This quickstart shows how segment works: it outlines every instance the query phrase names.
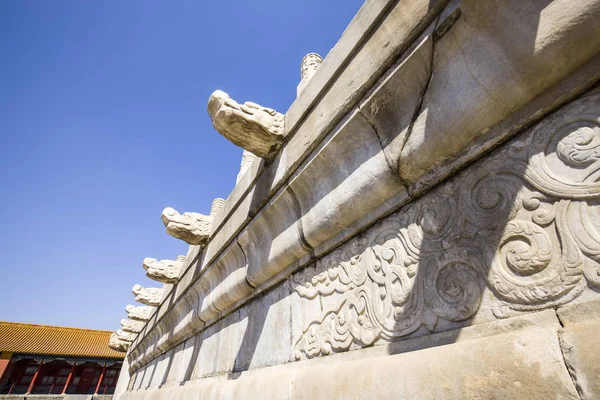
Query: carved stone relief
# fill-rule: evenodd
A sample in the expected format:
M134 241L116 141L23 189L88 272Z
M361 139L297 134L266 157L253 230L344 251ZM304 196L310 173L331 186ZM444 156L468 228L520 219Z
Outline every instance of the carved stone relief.
M236 180L236 184L239 182L245 173L251 166L253 162L256 157L255 155L247 150L243 150L242 158L240 166L240 170L237 176Z
M309 53L302 59L301 64L301 81L297 87L297 96L299 96L318 69L321 65L323 61L322 57L316 53Z
M148 321L156 309L156 307L152 306L140 306L126 305L126 311L130 319L142 321Z
M208 241L210 237L213 218L199 213L189 212L181 214L172 208L168 207L163 210L161 218L168 234L185 242L191 245L205 245Z
M121 324L123 331L125 331L135 333L140 333L145 325L145 322L126 319L121 319Z
M467 321L479 312L484 292L493 293L491 309L497 319L523 312L534 311L565 304L580 296L587 288L600 289L600 111L600 95L593 94L569 105L532 128L491 156L479 162L317 262L316 271L307 268L292 277L296 293L302 298L318 302L335 295L339 298L338 306L307 325L295 343L295 358L302 359L371 345L378 341L389 341L411 334L423 326L433 332L440 321Z
M183 265L185 261L185 256L179 256L174 260L161 260L159 261L153 258L145 258L143 262L143 266L146 271L146 275L153 280L165 283L174 284L178 282Z
M210 96L208 104L208 111L215 129L222 135L233 143L258 156L269 160L273 158L283 144L284 122L284 115L272 109L261 106L255 103L249 102L240 105L230 97L227 93L217 90Z
M133 342L136 338L138 334L136 333L126 331L122 330L118 330L116 333L117 336L120 340L128 342Z
M131 342L123 340L118 337L117 333L112 333L109 339L108 345L112 350L120 352L126 352L130 346Z
M162 298L163 293L164 289L160 288L145 288L140 285L133 285L132 292L135 296L136 301L149 306L158 306Z

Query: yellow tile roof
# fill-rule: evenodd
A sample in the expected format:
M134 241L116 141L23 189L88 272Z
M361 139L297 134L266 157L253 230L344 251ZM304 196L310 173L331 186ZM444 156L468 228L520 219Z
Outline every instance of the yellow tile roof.
M124 353L116 352L108 347L109 338L112 332L108 331L82 329L65 327L19 323L0 321L0 352L26 353L33 354L61 355L79 357L85 356L90 357L124 358Z

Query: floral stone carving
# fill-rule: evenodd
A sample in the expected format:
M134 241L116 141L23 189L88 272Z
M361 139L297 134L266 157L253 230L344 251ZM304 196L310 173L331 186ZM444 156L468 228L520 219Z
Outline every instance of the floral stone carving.
M300 297L314 301L336 295L340 299L337 309L324 313L321 318L308 324L295 344L295 358L300 359L371 345L378 341L390 341L410 334L423 327L433 331L441 320L458 322L470 319L479 311L484 291L492 293L491 310L498 319L520 312L535 311L564 304L580 296L587 287L600 287L600 108L600 96L596 94L574 102L535 126L492 156L483 160L381 222L359 237L321 259L314 270L307 268L294 276L295 291Z
M146 275L153 280L165 283L174 284L178 282L182 267L185 261L185 256L179 256L174 260L161 260L159 261L153 258L145 258L143 262L143 266L146 271Z
M273 158L280 148L284 140L284 116L272 109L261 106L255 103L249 102L240 105L225 92L217 90L210 97L208 103L208 111L215 129L222 135L233 143L260 157L269 160Z

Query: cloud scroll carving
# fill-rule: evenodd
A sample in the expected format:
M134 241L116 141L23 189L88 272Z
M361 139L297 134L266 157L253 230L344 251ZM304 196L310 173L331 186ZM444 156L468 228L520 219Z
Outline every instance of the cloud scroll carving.
M576 298L588 287L600 287L600 95L594 94L572 103L527 131L491 156L482 160L318 261L315 270L307 268L292 277L296 293L302 298L317 302L319 297L339 296L338 307L305 326L295 345L295 358L309 358L396 339L410 334L423 327L433 331L441 320L458 322L468 320L478 313L485 290L491 293L493 315L500 319L516 313L539 310L564 304Z

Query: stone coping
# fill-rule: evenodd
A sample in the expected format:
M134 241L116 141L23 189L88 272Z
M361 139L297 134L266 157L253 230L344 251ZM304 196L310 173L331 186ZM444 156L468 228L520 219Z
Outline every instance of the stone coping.
M567 0L554 1L549 9L512 0L502 8L510 11L500 14L495 6L467 0L460 2L411 0L407 2L387 1L367 1L311 81L286 115L286 144L271 165L257 159L230 194L217 221L217 229L205 249L191 245L180 282L167 293L160 307L130 348L128 358L133 371L219 319L296 270L322 256L384 216L408 202L540 118L589 89L600 77L600 29L592 20L600 16L600 7L592 3L570 7L566 16L560 12ZM472 28L486 21L489 42L477 40ZM488 59L504 59L505 66L487 62ZM510 28L518 25L522 31L512 34ZM529 33L529 43L524 43L523 30ZM582 44L579 37L591 38ZM532 20L523 20L523 15L530 15Z

